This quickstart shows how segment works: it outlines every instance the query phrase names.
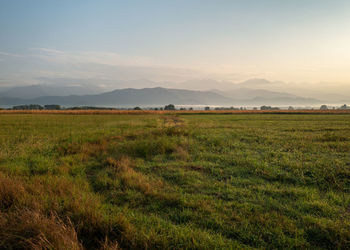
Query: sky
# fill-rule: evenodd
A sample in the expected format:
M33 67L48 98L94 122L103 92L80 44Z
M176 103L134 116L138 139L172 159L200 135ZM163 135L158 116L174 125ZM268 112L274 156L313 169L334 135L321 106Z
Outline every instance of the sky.
M58 79L76 79L97 82L102 85L121 80L149 79L155 81L171 81L178 82L193 79L211 79L236 82L252 78L264 78L275 81L322 83L350 83L350 1L346 0L168 0L98 0L0 0L0 85L23 85L47 82L54 82Z

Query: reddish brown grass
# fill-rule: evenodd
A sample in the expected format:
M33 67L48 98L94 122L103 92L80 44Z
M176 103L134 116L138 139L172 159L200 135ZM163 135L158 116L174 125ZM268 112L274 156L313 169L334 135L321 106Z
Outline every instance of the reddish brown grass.
M46 216L39 211L26 209L17 209L8 213L0 213L0 249L11 249L15 246L16 249L73 249L83 249L82 245L79 243L76 231L73 226L69 221L65 223L59 219L57 215L53 213L49 216Z
M185 111L181 110L171 111L164 111L142 110L0 110L0 114L53 114L76 115L90 115L95 114L104 115L133 115L156 114L350 114L350 110L314 110L305 109L301 110L211 110L207 111L201 110L189 110Z
M88 192L89 186L82 183L73 183L70 179L55 177L38 177L34 178L29 181L25 178L22 179L6 176L0 172L0 249L81 249L85 248L102 249L118 249L120 242L124 245L130 245L135 235L134 229L122 214L117 214L112 217L107 219L103 213L99 196L92 195ZM105 237L112 239L104 241Z
M31 188L21 180L4 176L0 172L0 249L32 249L83 249L79 241L75 229L67 217L65 223L60 219L54 211L47 213L43 210L43 205L30 194Z
M145 194L152 194L163 184L160 182L154 182L151 184L150 180L143 174L138 172L133 169L132 161L127 157L123 157L118 161L110 157L106 159L108 166L112 167L115 173L120 179L122 183L125 187L137 189Z

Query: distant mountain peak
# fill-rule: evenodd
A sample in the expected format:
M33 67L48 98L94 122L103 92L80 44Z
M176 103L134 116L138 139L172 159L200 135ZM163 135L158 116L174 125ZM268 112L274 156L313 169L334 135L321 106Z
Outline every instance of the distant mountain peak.
M241 83L243 85L261 85L270 84L271 82L265 79L261 78L251 78L253 79L249 79Z

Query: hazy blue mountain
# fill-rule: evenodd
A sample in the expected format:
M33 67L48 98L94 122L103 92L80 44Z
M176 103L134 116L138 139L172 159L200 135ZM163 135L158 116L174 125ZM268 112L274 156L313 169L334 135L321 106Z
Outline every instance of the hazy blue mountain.
M271 82L265 79L255 78L251 79L250 79L240 83L239 84L246 87L253 86L260 86L264 85L271 84Z
M205 91L196 91L177 89L167 89L158 87L156 88L134 89L122 89L95 95L81 95L59 96L45 96L29 99L24 99L4 97L0 97L0 105L35 104L39 104L43 105L48 104L58 104L66 106L80 106L84 105L95 106L133 106L139 105L144 106L159 105L163 105L171 103L179 105L181 104L196 105L229 105L233 100L213 92Z
M240 100L253 99L258 97L265 98L300 98L300 97L288 93L272 91L267 90L263 89L240 88L224 91L218 90L214 90L212 91L222 95L236 100Z
M247 105L251 106L256 105L278 105L282 106L289 105L313 105L322 103L322 101L314 98L310 98L302 97L295 95L283 92L272 91L263 89L239 88L235 89L226 91L212 90L217 93L227 97L233 99L235 103L242 105Z
M133 89L135 88L119 89L99 94L89 95L47 96L42 96L34 98L26 98L28 99L14 97L0 96L0 105L7 107L15 105L30 104L39 104L43 105L50 104L58 104L64 106L102 106L119 107L142 106L162 106L171 103L178 105L200 105L237 106L279 105L306 105L319 104L323 102L316 99L300 97L286 93L276 92L259 89L240 88L229 91L199 91L180 89L170 89L157 87L153 88Z
M350 85L348 84L335 83L329 82L330 83L323 82L317 83L295 82L269 81L265 79L251 79L249 80L235 84L233 89L246 88L258 90L264 90L281 93L286 93L301 97L305 97L313 99L323 100L327 103L342 103L342 100L346 100L350 99ZM267 97L265 94L260 96Z
M192 89L196 90L211 89L215 88L216 89L225 90L234 88L234 87L236 84L232 82L228 81L221 81L210 79L193 79L187 81L173 84L173 86L178 86L178 88Z
M254 106L266 105L281 106L300 106L319 105L323 103L323 102L317 99L310 98L296 97L270 97L270 98L258 96L254 98L250 99L238 100L235 101L241 105Z
M171 100L175 103L187 104L218 105L283 105L287 103L291 105L311 105L323 103L330 104L341 104L350 99L350 88L347 84L340 85L336 85L329 83L326 91L316 83L311 84L299 83L289 83L278 81L272 81L258 78L250 79L240 83L228 81L219 81L211 79L194 79L181 82L169 82L163 81L159 82L146 79L124 80L84 79L56 78L38 78L37 80L42 84L28 86L8 87L0 87L0 98L18 98L16 99L3 99L0 103L12 103L16 102L27 103L30 101L67 103L67 105L110 105L114 106L131 105L157 105L162 104L167 100ZM220 97L211 95L208 93L217 93ZM161 85L164 88L156 88ZM187 92L183 91L187 88ZM132 87L136 89L130 89Z
M106 104L108 103L112 104L118 102L115 104L132 105L160 105L171 103L176 104L194 104L192 105L201 104L226 104L231 102L232 100L219 94L207 91L197 91L178 89L169 89L157 87L158 88L131 89L123 89L105 93L94 97L95 101L103 100Z
M40 97L45 96L58 96L79 95L96 94L104 91L97 87L92 86L88 85L73 85L51 84L39 84L37 85L21 86L10 88L1 92L0 93L0 97L9 97L27 99L31 99Z
M5 91L0 93L0 97L17 98L24 98L22 99L33 98L47 95L50 93L49 92L44 90L46 89L40 85L31 85L29 86L24 86L14 87L9 89Z
M8 97L1 97L0 95L0 107L6 107L4 108L10 107L15 105L30 104L30 103L26 102L28 101L20 98Z

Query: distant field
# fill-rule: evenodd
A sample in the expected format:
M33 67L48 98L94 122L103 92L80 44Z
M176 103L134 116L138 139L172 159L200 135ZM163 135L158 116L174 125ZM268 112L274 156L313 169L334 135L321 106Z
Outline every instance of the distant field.
M217 110L209 115L199 115L207 112L194 111L190 112L106 111L42 111L38 112L0 111L0 249L46 248L53 249L220 249L252 248L277 249L302 248L347 249L350 245L350 115L338 110L336 115L328 114L334 111L297 111L287 113L253 114L249 111L218 111L231 114L219 114Z

